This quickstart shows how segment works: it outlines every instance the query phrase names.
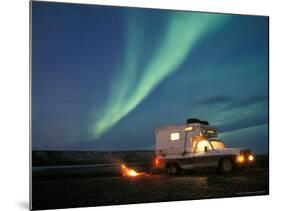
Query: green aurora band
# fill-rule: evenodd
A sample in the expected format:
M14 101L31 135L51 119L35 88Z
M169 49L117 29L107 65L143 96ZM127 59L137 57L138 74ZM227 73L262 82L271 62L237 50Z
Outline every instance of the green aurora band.
M191 51L201 39L217 29L228 20L229 16L221 14L202 13L190 12L169 12L163 35L159 45L152 50L152 57L141 66L139 59L143 52L146 46L145 40L139 40L147 32L146 27L151 27L149 22L144 24L145 14L128 14L126 28L126 45L124 61L117 73L117 77L114 78L107 103L103 108L100 116L94 125L93 132L93 138L97 139L104 134L141 103L152 91L160 83L170 75L179 69L179 67L185 60Z

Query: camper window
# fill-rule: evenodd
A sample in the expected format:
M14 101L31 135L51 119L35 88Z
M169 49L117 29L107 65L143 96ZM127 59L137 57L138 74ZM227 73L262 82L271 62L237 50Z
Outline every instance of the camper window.
M181 139L180 138L180 133L178 132L174 132L176 133L171 133L170 136L170 140L173 141Z

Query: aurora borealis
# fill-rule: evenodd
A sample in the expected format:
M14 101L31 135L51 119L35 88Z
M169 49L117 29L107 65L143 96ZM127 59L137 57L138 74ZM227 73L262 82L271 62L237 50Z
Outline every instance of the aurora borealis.
M145 27L150 27L145 25L141 28L139 22L145 18L146 14L134 14L126 18L128 28L126 32L128 41L124 57L124 64L121 68L120 75L113 82L113 87L110 92L111 96L107 105L104 110L104 114L96 124L94 130L94 136L97 138L102 134L107 131L120 120L137 106L144 98L148 96L155 87L171 74L176 71L185 58L186 60L189 53L202 36L206 36L228 18L222 15L203 13L183 13L171 12L167 18L167 25L160 40L160 44L155 49L151 49L153 52L151 58L147 58L147 64L142 66L138 60L141 56L142 48L146 48L146 44L138 39L139 34L145 33ZM149 26L149 21L146 22Z
M205 119L219 128L228 146L249 147L259 153L267 153L268 117L268 18L260 16L248 16L146 9L34 2L33 6L32 38L32 67L32 133L34 149L67 150L107 150L152 149L154 144L154 129L166 124L183 124L188 117Z

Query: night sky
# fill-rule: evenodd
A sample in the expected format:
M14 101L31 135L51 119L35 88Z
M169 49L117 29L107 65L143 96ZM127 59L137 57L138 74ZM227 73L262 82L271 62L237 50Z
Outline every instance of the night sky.
M155 128L171 124L184 124L187 118L196 118L207 120L219 129L220 133L219 137L230 147L240 147L249 148L256 153L267 153L268 149L268 18L261 16L246 16L165 10L54 3L32 2L32 145L34 150L130 150L153 149L155 140L154 135Z

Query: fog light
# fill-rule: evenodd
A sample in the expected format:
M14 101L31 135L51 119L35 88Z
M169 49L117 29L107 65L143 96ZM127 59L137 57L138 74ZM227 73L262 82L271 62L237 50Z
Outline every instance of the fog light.
M254 160L254 156L253 155L249 155L248 159L249 161L253 161Z
M237 162L241 162L240 163L244 162L244 156L243 155L239 155L237 158Z

